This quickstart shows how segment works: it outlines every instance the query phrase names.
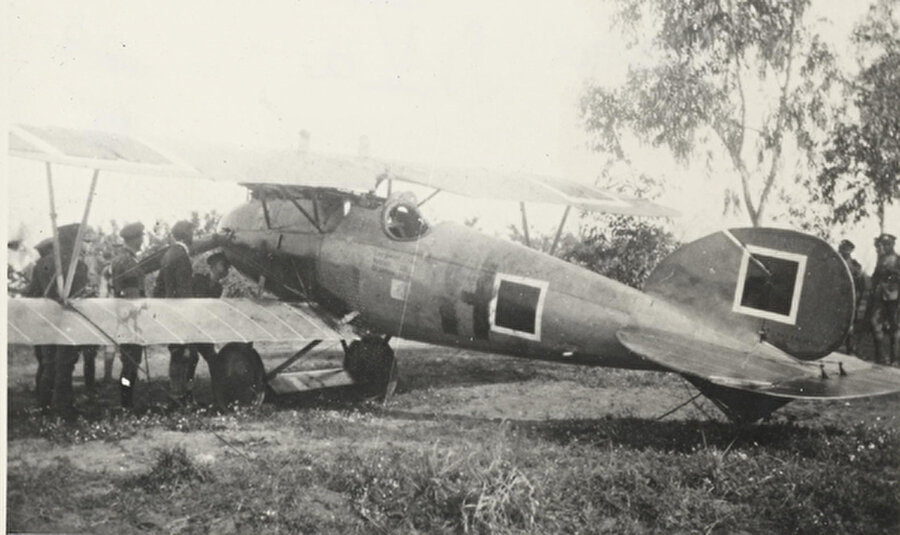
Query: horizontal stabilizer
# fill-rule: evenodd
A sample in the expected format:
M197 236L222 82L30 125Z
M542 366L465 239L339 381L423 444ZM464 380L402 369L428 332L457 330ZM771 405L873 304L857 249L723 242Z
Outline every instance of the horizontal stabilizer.
M663 331L644 329L624 329L617 333L618 340L631 351L665 368L724 387L784 398L801 399L844 399L880 395L900 392L900 370L869 363L848 355L833 353L816 361L801 361L766 343L759 343L742 347L733 347L705 342Z
M65 306L51 299L37 298L8 299L8 343L30 345L100 345L129 344L149 345L158 344L251 342L303 342L311 340L340 340L354 337L347 327L337 324L314 307L306 304L292 304L271 300L238 298L204 299L78 299Z

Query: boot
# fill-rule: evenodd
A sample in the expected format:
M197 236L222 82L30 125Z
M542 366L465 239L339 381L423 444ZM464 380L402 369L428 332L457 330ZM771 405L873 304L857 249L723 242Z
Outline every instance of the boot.
M96 349L86 349L82 351L84 383L86 390L91 391L95 390L95 373Z
M874 362L877 364L890 364L889 349L884 347L887 341L884 336L876 336L873 337L874 347Z
M120 399L121 407L125 409L131 410L133 407L133 388L130 386L120 385Z

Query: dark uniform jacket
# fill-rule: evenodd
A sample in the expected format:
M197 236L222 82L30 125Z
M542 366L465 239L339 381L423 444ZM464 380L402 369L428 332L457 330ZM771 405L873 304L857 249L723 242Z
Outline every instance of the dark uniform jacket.
M198 273L193 275L192 282L193 296L200 298L220 298L223 292L223 286L219 283L215 281L207 274Z
M145 296L144 283L144 273L137 260L136 253L126 247L120 254L113 259L110 267L112 280L113 292L114 297L136 298Z
M24 296L29 297L47 297L55 299L60 298L57 290L55 253L51 253L37 261L34 267L32 278ZM78 260L75 271L70 296L77 296L84 290L87 283L87 266L83 261ZM70 259L63 255L62 260L63 277L67 276Z
M154 290L154 297L183 298L193 297L192 282L192 264L186 248L182 243L178 242L170 246L162 258L161 267Z
M897 254L892 252L881 257L872 276L873 298L876 301L895 301L900 299L900 258Z

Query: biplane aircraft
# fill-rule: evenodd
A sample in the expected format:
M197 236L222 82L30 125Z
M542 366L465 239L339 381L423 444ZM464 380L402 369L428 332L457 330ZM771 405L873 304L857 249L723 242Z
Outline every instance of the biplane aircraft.
M249 189L249 200L220 219L217 239L203 248L220 247L236 269L279 299L22 299L9 299L9 341L15 344L116 344L223 343L221 387L237 399L258 400L267 387L279 393L356 382L368 383L388 395L396 383L396 364L389 340L394 337L485 352L575 364L673 372L683 376L735 421L756 421L793 399L846 399L900 392L900 371L836 352L853 320L854 290L846 264L828 244L816 237L777 228L726 229L685 245L659 264L641 292L526 246L496 239L455 223L430 224L421 214L421 205L440 192L519 202L527 239L526 203L550 203L566 206L557 239L570 209L655 217L675 215L669 208L562 179L519 174L502 175L470 170L436 170L360 157L333 157L288 150L276 152L186 147L175 156L143 141L105 133L18 126L9 133L10 155L45 162L52 200L52 163L93 168L92 193L99 172L177 176L235 182ZM341 340L345 353L342 369L290 373L291 365L322 340ZM296 342L299 352L268 372L250 342ZM393 190L398 182L431 187L435 191L423 200ZM60 295L67 295L73 266L59 266Z

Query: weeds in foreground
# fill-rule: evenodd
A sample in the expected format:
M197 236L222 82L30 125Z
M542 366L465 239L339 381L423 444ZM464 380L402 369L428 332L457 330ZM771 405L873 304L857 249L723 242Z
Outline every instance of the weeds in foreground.
M344 451L321 470L328 488L349 495L360 515L380 529L405 525L418 529L428 529L437 526L449 527L466 533L494 532L500 527L518 530L534 529L539 508L538 492L524 471L512 461L508 448L503 442L484 447L468 448L440 448L436 445L424 453L391 448L380 449L360 455L356 452Z
M892 431L870 426L814 432L791 425L760 429L756 440L728 440L696 422L657 428L637 422L619 422L626 430L662 433L666 440L608 440L611 429L580 429L578 440L563 442L511 424L474 426L449 420L434 427L416 427L387 432L378 440L335 440L353 430L370 429L374 422L363 413L298 414L307 426L288 450L258 451L254 458L222 457L213 465L198 464L193 452L176 448L158 451L144 474L117 478L79 470L66 463L48 467L12 467L9 480L11 529L54 526L50 520L67 511L78 511L81 519L110 518L109 524L133 531L148 522L148 511L164 511L183 520L173 531L201 532L214 525L235 532L376 532L541 533L586 531L614 533L676 532L896 533L900 522L898 485L900 438ZM317 446L304 436L318 436L328 447ZM85 498L84 488L107 489ZM698 428L708 435L705 441L698 438Z
M125 486L137 486L148 492L162 492L176 490L184 486L196 483L204 483L212 480L212 473L208 468L198 465L191 460L184 448L179 447L173 448L164 448L156 451L156 460L149 471L125 482Z

